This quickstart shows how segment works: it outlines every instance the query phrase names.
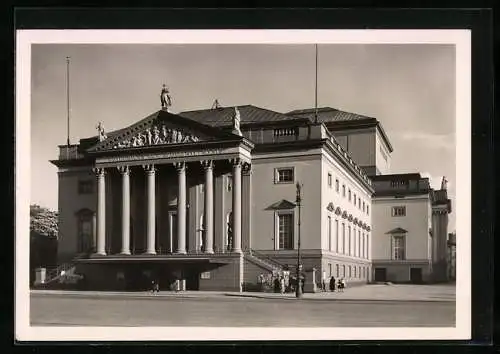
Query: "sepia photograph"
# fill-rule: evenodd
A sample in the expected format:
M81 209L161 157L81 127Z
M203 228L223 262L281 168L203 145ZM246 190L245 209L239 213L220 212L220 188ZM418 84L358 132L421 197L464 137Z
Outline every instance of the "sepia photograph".
M470 71L470 39L464 31L221 31L216 37L205 31L160 31L149 37L138 31L40 31L19 31L17 64L17 171L24 184L17 197L16 272L16 320L20 335L38 340L116 340L307 339L464 339L470 329L470 201L463 197L470 188L470 162L457 159L470 143L469 81L459 76Z

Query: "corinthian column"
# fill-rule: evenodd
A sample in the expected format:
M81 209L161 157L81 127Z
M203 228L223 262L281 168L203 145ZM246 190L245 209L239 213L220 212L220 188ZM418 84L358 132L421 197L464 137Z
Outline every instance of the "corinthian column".
M205 253L213 253L213 235L214 227L213 223L214 215L213 207L214 209L213 192L213 161L201 161L205 171L205 184L204 207L204 214L205 238L204 242L205 246Z
M130 170L128 166L119 166L118 169L121 174L122 178L122 237L121 254L130 255L130 177Z
M177 223L177 229L178 245L176 253L181 254L186 254L186 166L184 162L174 164L177 170L178 174L178 182Z
M155 221L156 221L155 198L155 170L154 165L144 165L143 168L145 169L147 176L147 247L146 254L156 254L155 244L156 228Z
M232 214L233 218L233 252L241 252L241 232L242 228L241 217L241 194L242 190L241 185L241 159L232 159L233 171L233 210Z
M94 168L93 170L96 175L97 181L97 252L95 252L99 255L106 255L105 246L106 241L105 228L105 178L105 172L104 168Z

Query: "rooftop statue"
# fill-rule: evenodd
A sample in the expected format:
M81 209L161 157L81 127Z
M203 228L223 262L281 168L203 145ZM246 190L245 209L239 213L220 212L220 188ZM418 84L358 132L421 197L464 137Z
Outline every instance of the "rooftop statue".
M161 100L162 109L165 108L168 110L169 107L172 106L172 100L168 89L164 83L163 85L160 96Z
M104 128L101 122L100 121L96 127L96 128L98 131L98 138L99 142L100 142L104 141L107 137L105 133Z
M443 176L441 184L441 190L447 190L447 187L448 181L445 176Z
M241 118L240 113L237 107L235 107L234 110L235 111L233 117L233 134L242 135L240 128L240 122Z

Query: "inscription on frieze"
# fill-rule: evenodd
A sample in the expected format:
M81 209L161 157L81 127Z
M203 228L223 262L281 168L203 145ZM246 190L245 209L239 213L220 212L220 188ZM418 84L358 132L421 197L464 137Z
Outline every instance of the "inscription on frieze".
M99 159L99 162L103 163L110 162L134 161L149 160L157 159L180 158L220 154L225 151L222 149L208 149L210 150L196 151L188 151L170 152L166 152L155 154L126 155L122 156L116 156Z

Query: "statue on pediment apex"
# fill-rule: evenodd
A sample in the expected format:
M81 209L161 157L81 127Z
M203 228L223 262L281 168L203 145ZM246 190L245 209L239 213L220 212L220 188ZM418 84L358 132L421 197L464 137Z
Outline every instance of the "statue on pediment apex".
M160 96L161 100L162 109L167 109L167 111L169 107L172 106L172 100L169 91L168 86L167 88L165 84L163 84Z

